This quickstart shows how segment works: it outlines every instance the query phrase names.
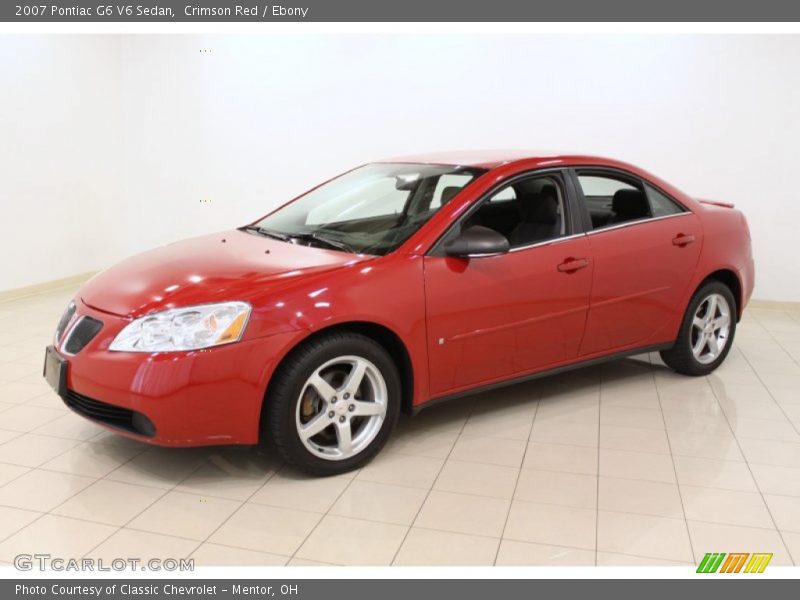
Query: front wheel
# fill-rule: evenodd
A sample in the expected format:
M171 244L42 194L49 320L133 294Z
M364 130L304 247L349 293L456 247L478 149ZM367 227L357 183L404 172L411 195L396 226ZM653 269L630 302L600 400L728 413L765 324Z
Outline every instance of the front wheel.
M363 335L348 332L330 334L311 341L290 356L276 373L267 398L267 427L268 443L273 442L284 459L293 466L315 475L332 475L360 467L377 454L385 443L398 417L401 392L399 375L391 357L385 349L373 340Z
M665 363L679 373L696 376L705 375L715 370L724 360L731 348L736 328L736 304L732 293L726 285L717 281L710 281L701 287L692 298L683 319L676 343L671 349L661 352L661 356Z

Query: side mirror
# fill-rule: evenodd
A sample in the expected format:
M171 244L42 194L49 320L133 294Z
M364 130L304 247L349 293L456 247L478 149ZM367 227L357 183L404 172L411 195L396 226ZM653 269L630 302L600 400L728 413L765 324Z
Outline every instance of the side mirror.
M493 229L475 225L466 229L457 237L446 243L444 250L447 255L462 258L497 255L507 253L510 248L507 238Z

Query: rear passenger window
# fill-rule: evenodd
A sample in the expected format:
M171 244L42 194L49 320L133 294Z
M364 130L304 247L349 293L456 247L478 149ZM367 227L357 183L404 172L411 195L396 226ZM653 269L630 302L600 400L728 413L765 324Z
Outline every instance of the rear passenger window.
M593 229L598 229L631 221L645 219L652 216L649 202L644 190L638 182L625 178L602 174L578 174L578 180L591 217Z
M656 189L649 185L645 184L646 193L650 204L652 217L661 217L686 212L683 208L670 198Z
M636 178L621 175L593 173L578 173L578 181L590 214L593 229L598 229L628 222L668 216L685 212L685 209L669 197L652 186Z
M621 189L635 189L635 187L623 181L607 177L599 176L583 175L578 177L585 196L612 198L615 192Z

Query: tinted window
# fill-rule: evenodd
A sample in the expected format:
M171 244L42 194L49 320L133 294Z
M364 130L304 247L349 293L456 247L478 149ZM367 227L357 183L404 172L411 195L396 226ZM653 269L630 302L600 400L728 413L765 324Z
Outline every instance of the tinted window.
M602 197L613 197L614 193L621 189L635 189L634 186L621 180L615 179L609 177L586 175L580 175L579 179L583 192L585 196Z
M507 186L492 196L489 200L489 202L495 203L508 201L512 201L516 199L516 195L513 186Z
M444 174L439 177L435 187L430 205L430 208L439 208L447 203L465 186L475 177L471 174Z
M564 208L564 194L559 180L554 177L539 176L519 180L502 188L487 200L467 219L462 228L478 225L491 228L505 236L512 248L527 246L562 236L565 231Z
M650 205L651 211L653 217L659 217L686 212L683 208L670 198L656 189L649 185L645 184L645 187Z
M630 221L645 219L652 216L648 198L640 181L619 176L592 173L592 174L578 174L578 180L591 217L593 230L616 225Z

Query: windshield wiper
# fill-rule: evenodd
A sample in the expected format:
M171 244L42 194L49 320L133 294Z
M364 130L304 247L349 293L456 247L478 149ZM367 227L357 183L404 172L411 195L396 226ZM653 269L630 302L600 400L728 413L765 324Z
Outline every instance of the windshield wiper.
M283 233L267 229L254 225L247 225L239 228L239 230L251 232L285 242L290 242L293 237Z
M309 232L311 233L293 234L291 237L298 240L305 241L315 241L336 249L351 253L358 253L355 249L341 241L333 239L315 232Z
M301 241L311 241L323 244L335 249L342 250L351 253L357 253L355 249L343 242L319 234L315 232L288 234L264 228L254 225L247 225L239 228L240 230L254 233L286 242Z

